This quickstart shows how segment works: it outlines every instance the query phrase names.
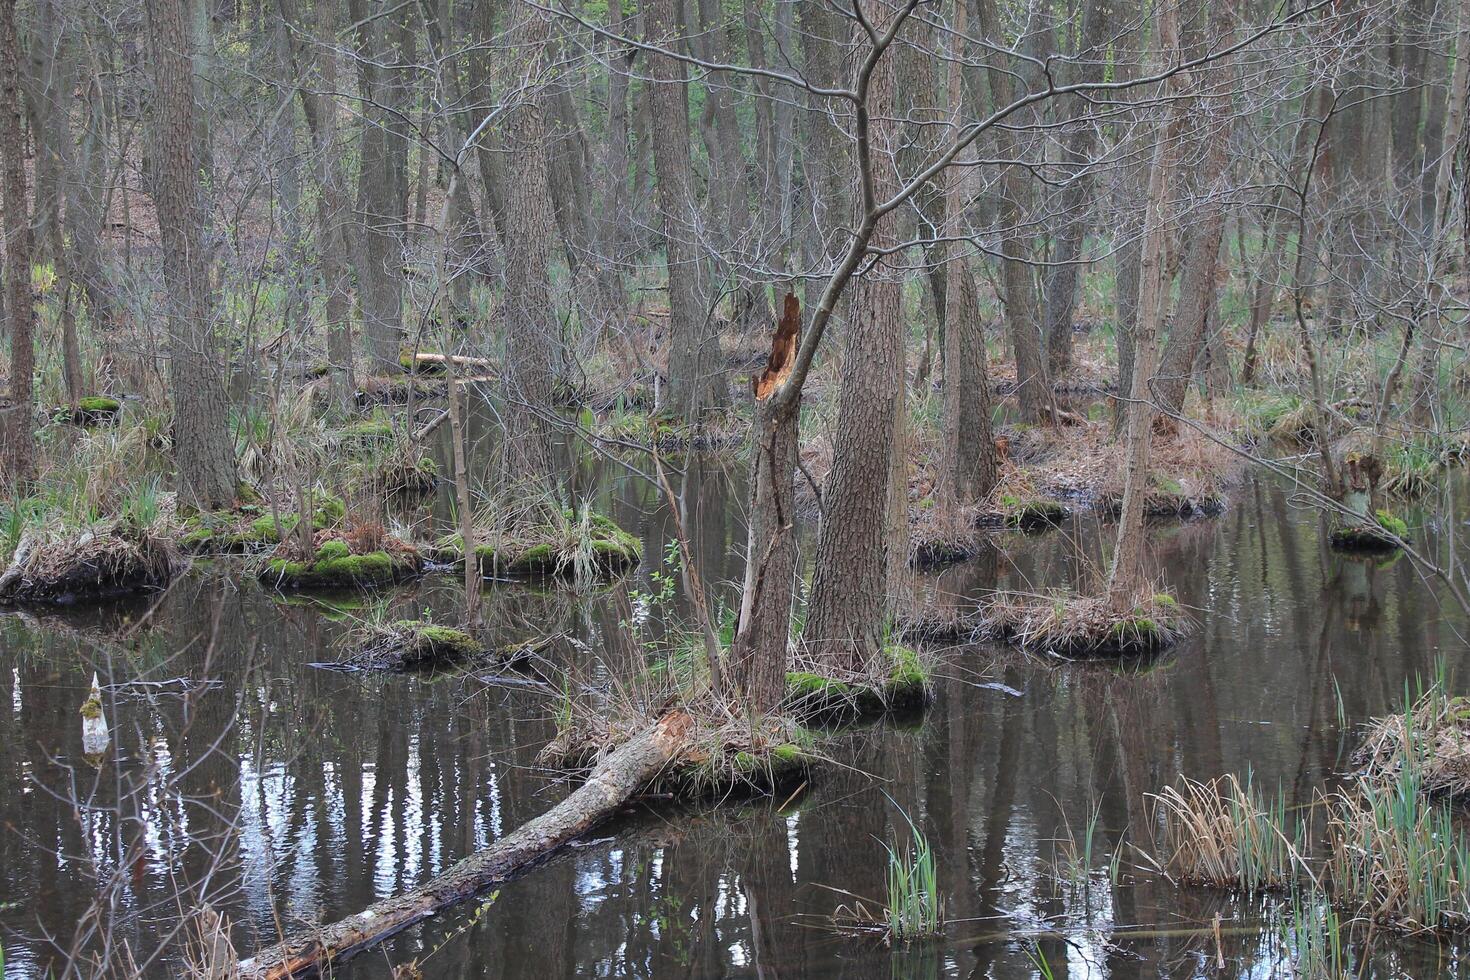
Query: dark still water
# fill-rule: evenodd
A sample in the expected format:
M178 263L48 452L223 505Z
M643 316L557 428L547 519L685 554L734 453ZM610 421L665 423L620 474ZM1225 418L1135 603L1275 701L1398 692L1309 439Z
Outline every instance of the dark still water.
M651 802L476 906L453 910L352 961L339 975L388 978L393 964L422 959L426 976L901 977L1045 975L1114 977L1289 976L1291 956L1269 905L1169 885L1150 867L1150 794L1184 774L1201 779L1236 770L1304 805L1344 767L1355 725L1398 704L1407 680L1432 673L1438 658L1469 679L1463 620L1405 560L1381 568L1328 553L1319 519L1275 484L1250 482L1222 518L1156 528L1152 544L1160 575L1195 612L1199 629L1162 661L1128 670L1050 663L984 647L940 651L938 701L918 720L847 731L822 746L830 760L793 799L693 809ZM140 627L144 606L0 619L0 913L7 980L63 974L71 950L166 977L177 965L154 952L179 934L181 909L206 901L229 921L242 956L286 927L333 919L419 882L552 805L565 788L535 764L536 751L554 734L561 691L484 676L375 676L320 668L364 616L457 618L463 600L449 575L376 599L389 608L282 598L263 591L233 563L196 566ZM635 665L680 603L648 600L672 526L653 493L636 478L612 466L583 474L584 486L608 486L601 504L642 537L648 559L628 581L588 596L494 583L484 590L485 630L493 646L567 633L544 653L595 691ZM907 812L935 846L950 925L943 940L896 951L832 931L833 911L884 895L885 843L902 837ZM960 594L1077 582L1097 560L1099 531L1090 517L1044 537L998 536L1003 552L921 581L919 588ZM726 591L738 577L742 498L728 472L712 465L681 480L704 575ZM1416 942L1376 945L1370 975L1465 975L1455 947ZM1458 481L1411 516L1415 540L1442 560L1462 551L1455 539L1467 514ZM1088 872L1059 881L1071 838L1080 848L1094 823ZM106 727L86 737L81 709L97 673Z

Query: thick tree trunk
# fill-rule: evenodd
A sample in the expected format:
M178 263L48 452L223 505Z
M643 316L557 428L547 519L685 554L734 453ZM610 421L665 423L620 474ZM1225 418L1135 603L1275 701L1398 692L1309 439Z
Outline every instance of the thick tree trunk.
M707 409L723 406L726 401L718 335L711 311L706 308L703 259L698 244L698 225L691 168L686 72L683 63L662 55L650 55L650 96L653 118L653 147L657 200L664 231L670 307L670 345L666 406L671 412L693 425ZM647 32L650 42L672 49L681 46L675 0L648 0Z
M229 506L237 490L234 449L229 430L222 355L216 331L217 316L204 239L205 222L195 121L195 98L187 0L150 0L145 4L152 50L156 106L155 135L156 180L153 192L162 241L168 330L169 373L175 412L173 439L181 502L206 510Z
M879 265L860 280L854 309L860 311L848 327L841 368L841 384L834 438L834 464L823 491L824 506L804 636L808 651L819 662L841 670L865 671L876 662L887 607L892 469L904 387L902 285ZM866 126L871 145L873 200L888 200L898 189L892 162L899 136L894 118L896 52L888 50L873 70L867 105L859 110L859 126ZM872 248L891 246L897 241L897 215L892 211L878 220L871 239Z
M503 313L507 342L507 359L503 373L508 432L516 436L503 440L505 476L523 492L554 496L551 429L552 387L561 332L551 292L550 246L555 227L546 151L547 133L543 100L532 95L519 101L503 120L504 147L514 161L505 174L504 248L506 289ZM526 3L517 3L512 60L506 65L506 89L532 81L546 67L539 62L547 43L547 22Z
M32 330L34 319L31 278L33 244L24 167L25 146L22 119L19 59L20 49L15 26L15 0L0 0L0 156L3 160L4 227L6 236L5 302L11 354L9 369L9 398L0 421L6 479L13 490L22 490L34 476L33 395L34 353Z
M731 677L747 711L756 714L773 711L784 697L796 564L794 471L798 460L797 427L801 396L788 400L774 398L789 375L801 332L801 311L795 294L786 294L781 321L773 337L767 368L753 383L755 410L745 573L731 656Z
M514 878L612 816L629 798L687 750L693 722L686 712L674 710L603 758L582 785L551 809L503 837L485 849L463 859L442 874L405 893L385 899L352 916L267 948L239 965L240 980L277 980L321 971L442 910Z
M1153 394L1162 422L1167 420L1173 428L1172 417L1182 412L1186 392L1208 330L1215 328L1209 321L1209 314L1214 310L1218 261L1224 221L1223 208L1209 204L1208 212L1194 224L1190 232L1184 267L1181 277L1179 305L1174 320L1174 326L1160 364Z

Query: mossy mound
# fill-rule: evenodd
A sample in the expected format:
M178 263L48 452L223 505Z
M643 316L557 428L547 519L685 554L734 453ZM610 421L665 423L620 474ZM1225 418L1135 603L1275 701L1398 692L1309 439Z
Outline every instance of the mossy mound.
M113 424L122 408L120 400L105 396L93 395L80 398L75 408L65 406L57 409L53 416L59 421L66 421L78 426L86 427Z
M917 653L911 648L895 644L884 648L885 672L879 676L854 675L842 676L819 670L792 670L787 673L787 706L796 717L811 720L833 721L917 710L926 705L932 696L929 674Z
M437 668L462 662L485 653L483 643L464 631L441 625L414 620L400 620L384 626L365 629L353 642L351 651L345 661L346 665L361 669L399 671Z
M64 605L85 601L96 601L162 589L186 566L178 547L169 539L146 531L118 525L109 528L91 529L69 537L45 539L26 537L17 547L10 564L0 578L0 601Z
M306 561L293 555L284 544L260 567L259 576L266 585L283 590L322 589L356 589L384 587L415 577L422 572L422 560L415 549L403 542L385 538L375 547L353 547L346 538L319 533L314 543L315 553Z
M299 524L300 516L292 502L282 502L273 513L270 507L257 503L243 504L234 510L199 513L185 518L181 524L180 542L186 550L197 553L243 553L261 550L278 544L292 534ZM345 505L340 498L329 495L316 496L312 514L314 532L337 526L345 516Z
M433 397L443 394L447 389L447 382L441 378L414 374L383 377L363 378L360 388L355 392L354 399L359 408L369 408L375 406L404 404L413 399Z
M619 574L635 565L641 558L641 541L603 515L591 515L584 525L533 528L513 535L498 535L476 543L475 549L481 575L485 577L541 578L554 577L574 578L589 573L595 577L607 577ZM430 558L438 563L461 565L464 560L463 536L457 533L440 539L430 549Z
M393 459L387 460L372 476L373 484L388 493L411 494L428 493L436 487L439 481L439 468L434 459L428 455L401 458L395 454Z
M417 353L432 353L427 351L416 352L410 349L404 349L400 354L399 363L404 372L409 374L430 375L441 375L447 372L446 362L439 360L417 360Z
M380 419L365 419L345 426L330 434L329 439L348 451L361 451L389 442L393 437L393 427L388 421Z
M1384 510L1378 510L1374 516L1374 523L1340 526L1331 533L1330 544L1334 549L1351 552L1388 552L1400 549L1398 541L1407 539L1408 528L1403 520Z
M991 638L1031 651L1076 659L1151 655L1171 646L1189 625L1175 598L1163 592L1141 597L1121 611L1103 596L1071 596L997 595L983 610L983 631Z

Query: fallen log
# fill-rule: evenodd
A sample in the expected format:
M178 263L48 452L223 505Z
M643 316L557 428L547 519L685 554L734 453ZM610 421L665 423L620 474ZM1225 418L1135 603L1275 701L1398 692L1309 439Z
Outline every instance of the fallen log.
M419 364L444 365L451 363L456 365L487 368L496 368L500 365L495 361L485 358L460 355L446 355L438 353L424 352L414 354L414 361Z
M403 894L385 899L354 915L270 946L239 965L239 980L279 980L324 970L424 919L512 878L603 822L688 748L693 721L687 712L677 709L665 713L648 729L624 743L598 763L586 781L553 808L475 854L463 859L444 873Z

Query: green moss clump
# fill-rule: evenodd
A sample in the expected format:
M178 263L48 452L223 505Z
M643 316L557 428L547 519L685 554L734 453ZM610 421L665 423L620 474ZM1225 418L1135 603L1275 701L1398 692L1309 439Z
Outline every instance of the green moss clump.
M1178 602L1173 596L1166 593L1155 593L1152 597L1152 602L1156 605L1171 610L1176 610L1178 607Z
M300 517L296 511L283 509L279 514L266 513L246 522L245 518L261 509L257 502L243 501L237 510L194 514L185 519L181 526L181 545L194 552L234 553L258 550L266 546L278 544L296 530ZM340 498L330 495L317 495L312 520L312 530L323 530L335 526L345 516L345 505Z
M353 555L345 541L333 539L322 543L309 562L280 558L268 559L259 576L268 584L284 589L327 588L372 588L386 586L413 576L419 572L421 564L415 552L390 553L384 549Z
M120 401L110 397L93 395L95 396L84 396L78 400L78 409L83 412L94 413L109 413L118 411L121 406Z
M1332 547L1345 551L1372 552L1387 552L1399 549L1398 540L1406 540L1408 531L1406 522L1387 511L1381 509L1375 512L1373 524L1358 524L1339 527L1332 532L1330 539Z
M929 673L916 651L908 647L894 644L884 648L883 655L889 666L885 678L876 684L857 679L839 679L808 671L787 672L787 701L798 715L810 718L835 719L867 716L919 708L927 703L931 694Z

